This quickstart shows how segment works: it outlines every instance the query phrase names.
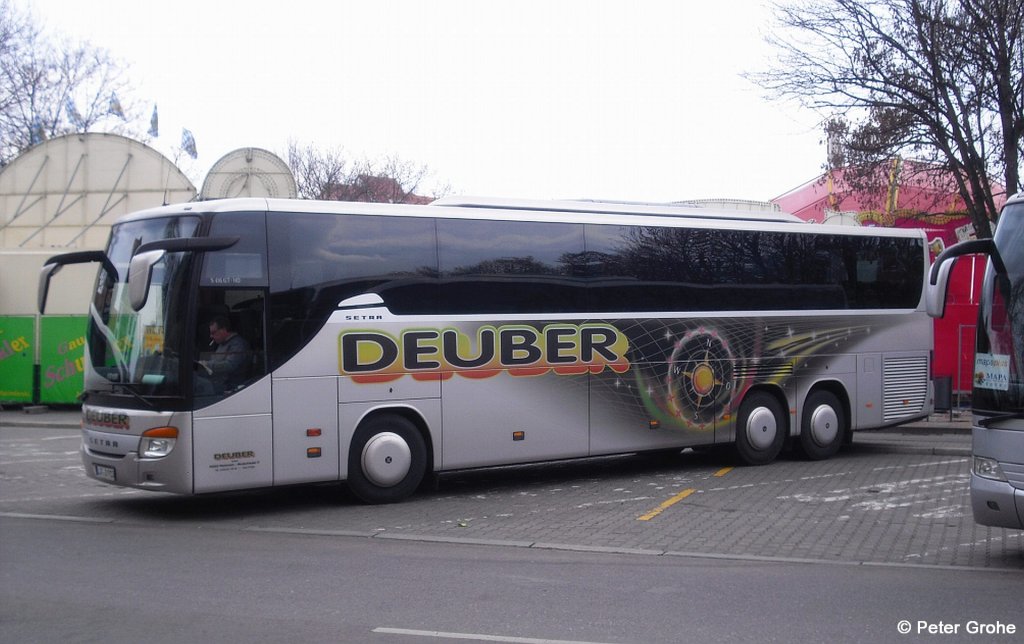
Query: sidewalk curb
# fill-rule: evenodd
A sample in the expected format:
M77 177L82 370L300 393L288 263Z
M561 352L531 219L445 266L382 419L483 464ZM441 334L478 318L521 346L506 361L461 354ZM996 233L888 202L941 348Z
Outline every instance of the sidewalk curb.
M0 420L0 427L16 427L62 429L78 430L81 429L81 423L63 420L30 420L11 422Z
M971 449L969 445L964 447L950 446L933 446L893 444L867 443L855 443L853 446L856 451L868 451L876 453L894 453L923 455L971 457Z

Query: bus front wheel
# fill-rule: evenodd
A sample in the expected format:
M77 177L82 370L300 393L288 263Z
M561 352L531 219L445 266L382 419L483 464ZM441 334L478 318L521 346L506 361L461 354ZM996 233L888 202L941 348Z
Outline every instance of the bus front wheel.
M806 398L803 410L799 440L799 449L808 459L815 460L827 459L836 454L840 447L846 430L845 415L839 399L833 394L827 391L816 391Z
M359 426L353 438L348 459L348 485L353 494L365 503L393 503L410 496L417 488L423 479L426 469L426 448L423 437L412 422L401 416L390 414L371 418Z
M783 407L775 397L765 392L753 392L746 397L740 407L736 430L736 450L741 460L748 465L761 465L770 463L778 456L784 444L786 432L786 418Z

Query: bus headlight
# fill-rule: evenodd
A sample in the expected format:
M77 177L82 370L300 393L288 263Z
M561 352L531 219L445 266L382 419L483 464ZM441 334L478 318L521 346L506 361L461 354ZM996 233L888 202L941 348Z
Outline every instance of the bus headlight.
M993 459L975 456L973 459L973 470L974 474L980 477L1000 481L1007 481L1006 477L997 461Z
M160 427L147 430L140 437L139 453L142 458L161 458L170 454L174 447L178 436L178 429L174 427Z

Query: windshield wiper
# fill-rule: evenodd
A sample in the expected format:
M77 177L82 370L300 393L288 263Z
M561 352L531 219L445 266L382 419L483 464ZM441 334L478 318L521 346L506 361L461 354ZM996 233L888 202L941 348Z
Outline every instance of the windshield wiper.
M1024 411L1019 411L1015 412L1010 412L980 419L977 424L981 427L988 428L993 424L1005 420L1024 419Z
M116 383L112 383L115 389L115 390L119 387L147 406L151 409L156 409L155 405L135 390L135 385L127 383L120 382Z
M103 337L107 344L115 361L118 372L119 380L122 382L127 379L128 373L128 366L127 361L113 332L104 322L94 303L90 303L90 316L97 329Z

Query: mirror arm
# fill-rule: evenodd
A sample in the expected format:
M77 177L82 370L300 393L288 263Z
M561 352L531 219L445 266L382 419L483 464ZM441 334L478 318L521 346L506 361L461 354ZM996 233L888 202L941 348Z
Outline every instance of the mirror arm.
M44 264L40 273L40 281L38 287L38 299L37 304L40 314L44 314L45 306L48 296L49 281L64 265L98 262L112 281L116 282L118 277L116 268L105 252L98 250L80 251L62 254L49 258Z

